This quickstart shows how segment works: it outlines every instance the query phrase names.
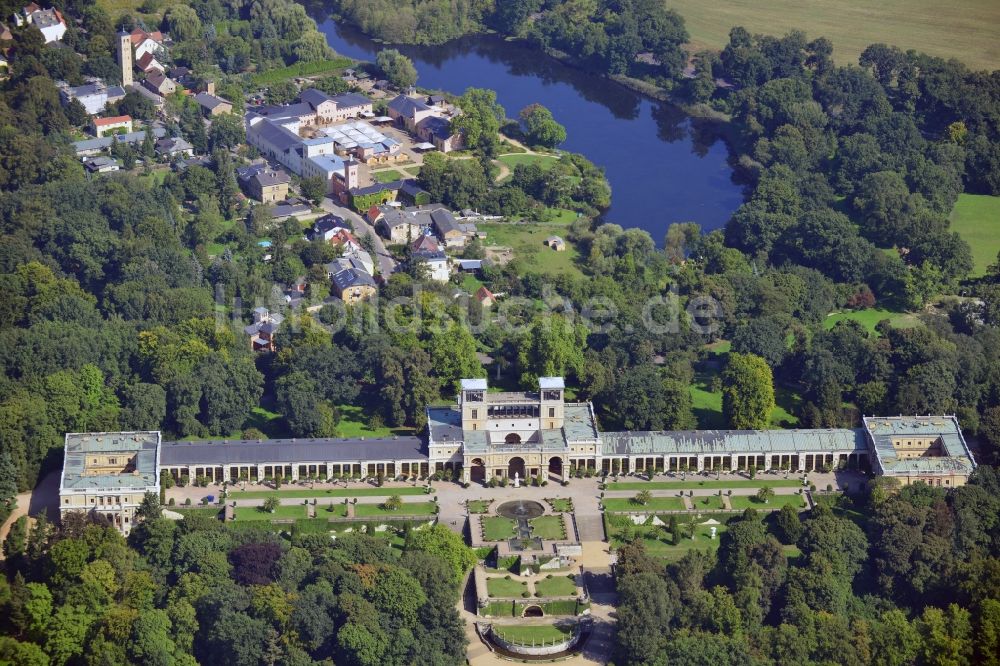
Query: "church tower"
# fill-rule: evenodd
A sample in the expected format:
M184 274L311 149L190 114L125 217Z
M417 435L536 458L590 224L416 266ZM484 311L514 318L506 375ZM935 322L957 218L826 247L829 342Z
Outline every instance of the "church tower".
M118 33L118 60L121 68L122 88L130 88L133 84L133 58L132 47L129 33L123 30Z

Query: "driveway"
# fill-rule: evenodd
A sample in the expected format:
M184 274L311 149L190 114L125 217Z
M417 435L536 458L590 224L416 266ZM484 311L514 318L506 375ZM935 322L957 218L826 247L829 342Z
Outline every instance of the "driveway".
M373 239L373 244L381 275L386 279L395 271L397 263L387 251L382 238L378 235L372 225L367 222L363 217L352 210L334 203L330 198L324 198L320 204L321 208L327 212L337 215L351 222L357 235L362 237L369 236Z

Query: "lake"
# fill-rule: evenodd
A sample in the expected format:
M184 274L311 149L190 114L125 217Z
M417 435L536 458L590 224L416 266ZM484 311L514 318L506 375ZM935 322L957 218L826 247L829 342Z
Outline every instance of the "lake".
M743 200L741 187L733 182L726 144L713 133L710 124L697 122L675 106L644 97L616 83L563 64L524 44L507 42L493 36L471 36L439 46L393 46L412 59L419 75L418 86L461 94L467 87L493 88L508 117L516 117L521 109L535 102L546 106L567 129L568 139L560 148L582 154L605 170L612 189L612 205L605 215L606 221L647 230L658 244L662 244L667 227L674 222L697 221L705 230L720 229ZM327 19L318 22L331 47L341 55L373 62L378 51L385 47L352 28Z

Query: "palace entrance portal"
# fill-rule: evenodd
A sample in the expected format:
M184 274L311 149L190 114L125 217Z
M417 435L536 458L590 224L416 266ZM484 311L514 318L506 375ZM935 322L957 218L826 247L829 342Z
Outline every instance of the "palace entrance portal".
M472 482L484 482L486 477L486 470L484 460L477 458L471 461L470 478Z
M516 473L521 481L525 481L525 465L524 460L520 457L512 457L508 463L508 478L513 479Z
M560 480L562 479L563 469L562 459L558 456L554 456L549 460L548 471L550 476Z

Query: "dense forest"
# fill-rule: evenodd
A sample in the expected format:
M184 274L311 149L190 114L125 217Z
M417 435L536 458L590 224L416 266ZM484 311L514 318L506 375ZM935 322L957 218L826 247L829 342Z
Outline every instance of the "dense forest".
M214 514L194 511L179 522L160 517L156 496L149 495L142 506L143 520L126 541L115 529L76 515L55 528L42 518L28 531L22 517L4 544L6 576L0 576L0 663L33 666L52 664L127 664L251 666L262 664L344 664L358 666L462 663L467 641L457 606L460 579L476 557L458 536L443 527L404 530L405 543L395 548L384 537L347 533L332 541L327 533L295 534L288 541L271 532L222 524Z
M639 665L694 664L744 665L757 664L927 665L996 664L1000 650L1000 559L996 558L1000 541L1000 486L994 469L980 467L972 484L949 491L918 484L891 493L877 484L853 501L844 499L834 508L821 504L802 519L789 506L765 519L752 510L729 522L716 556L693 551L666 568L648 558L640 542L621 548L616 573L620 600L618 610L618 663ZM781 548L794 544L802 554L789 562Z

